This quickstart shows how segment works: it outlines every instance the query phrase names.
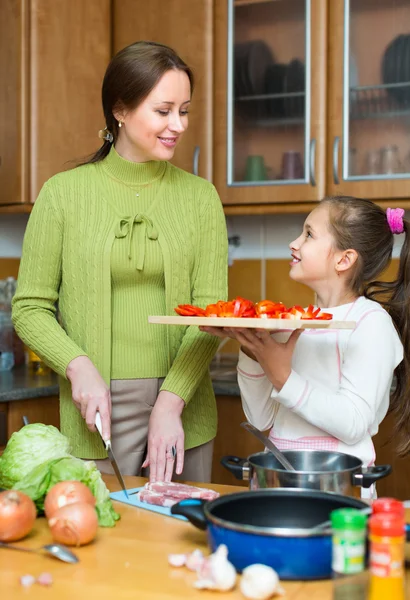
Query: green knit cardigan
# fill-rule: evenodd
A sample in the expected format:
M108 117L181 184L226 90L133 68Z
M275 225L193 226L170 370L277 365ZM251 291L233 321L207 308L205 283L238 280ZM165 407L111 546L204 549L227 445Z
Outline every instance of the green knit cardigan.
M24 239L17 291L13 301L13 322L20 338L60 375L60 404L61 430L71 441L74 455L83 458L103 458L107 455L98 434L90 433L72 401L70 383L66 377L66 368L71 360L81 355L88 355L108 385L111 373L111 290L110 257L117 220L112 209L113 198L107 199L104 183L106 174L100 162L79 167L52 177L43 187L31 213ZM181 303L191 303L203 306L227 297L227 245L226 224L220 200L213 185L167 163L161 190L162 201L156 204L155 223L164 262L166 305L166 313L172 315L174 307ZM167 330L167 348L169 371L162 388L179 394L187 404L182 415L187 450L215 438L217 427L216 402L209 374L209 364L218 346L218 340L199 331L197 327L169 326ZM56 302L60 317L56 319Z

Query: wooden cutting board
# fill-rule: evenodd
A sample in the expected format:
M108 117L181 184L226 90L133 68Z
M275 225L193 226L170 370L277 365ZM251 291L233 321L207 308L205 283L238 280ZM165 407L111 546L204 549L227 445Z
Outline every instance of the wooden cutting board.
M346 329L350 330L355 329L356 321L319 320L283 319L247 318L196 317L181 316L148 316L149 323L175 325L192 325L213 327L246 328L258 328L262 329L287 331L295 329Z

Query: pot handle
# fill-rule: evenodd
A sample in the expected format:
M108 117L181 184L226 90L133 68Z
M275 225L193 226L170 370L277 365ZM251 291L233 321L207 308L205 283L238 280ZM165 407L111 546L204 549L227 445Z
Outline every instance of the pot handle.
M376 481L385 477L391 473L392 469L391 465L381 465L375 466L367 467L365 473L358 473L354 475L353 480L354 485L357 485L365 488L369 488Z
M229 455L221 458L220 463L229 471L239 480L245 480L249 479L249 468L247 465L247 459L242 458L235 456Z
M207 523L203 508L206 502L205 500L201 499L189 498L191 499L185 499L171 506L171 513L176 515L180 515L185 517L197 528L205 531L207 527Z

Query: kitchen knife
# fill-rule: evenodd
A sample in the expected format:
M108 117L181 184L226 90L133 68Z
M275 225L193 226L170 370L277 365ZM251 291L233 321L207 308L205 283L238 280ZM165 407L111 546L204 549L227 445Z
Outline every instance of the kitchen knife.
M96 413L95 424L97 429L102 439L107 451L108 457L111 463L118 480L128 500L128 493L122 476L115 458L111 446L111 439L105 441L102 436L102 424L100 414L99 412Z

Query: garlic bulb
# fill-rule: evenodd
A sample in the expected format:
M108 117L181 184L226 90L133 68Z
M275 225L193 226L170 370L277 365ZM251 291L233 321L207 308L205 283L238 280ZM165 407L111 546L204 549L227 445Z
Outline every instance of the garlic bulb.
M234 587L237 577L235 567L227 560L228 552L226 545L220 545L215 552L206 559L202 567L198 572L198 579L193 585L198 589L207 589L223 591L229 591Z
M274 594L283 595L284 591L281 587L277 573L271 567L261 564L253 564L244 569L242 573L242 577L240 583L240 590L245 597L251 600L269 600Z

